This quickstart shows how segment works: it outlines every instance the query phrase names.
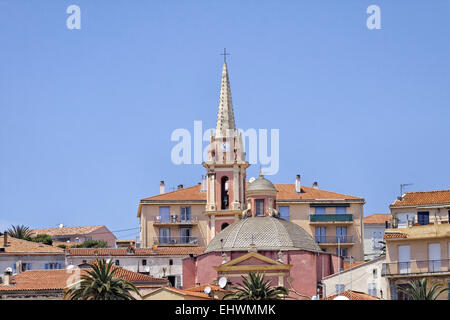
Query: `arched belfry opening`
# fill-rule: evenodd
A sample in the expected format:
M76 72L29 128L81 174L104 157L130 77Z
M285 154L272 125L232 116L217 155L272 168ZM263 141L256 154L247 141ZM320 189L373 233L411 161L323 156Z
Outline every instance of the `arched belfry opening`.
M221 209L223 210L227 210L229 207L229 197L228 190L229 184L228 177L224 176L221 180Z
M225 224L224 222L221 226L221 230L224 230L227 226L228 228L229 224L225 222Z

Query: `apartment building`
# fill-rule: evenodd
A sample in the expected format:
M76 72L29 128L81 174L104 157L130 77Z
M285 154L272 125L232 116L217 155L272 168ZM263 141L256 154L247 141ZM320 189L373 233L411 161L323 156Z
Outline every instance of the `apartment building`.
M390 228L386 230L384 238L386 242L386 262L383 266L383 275L388 280L390 288L388 293L390 299L396 300L408 299L399 289L405 286L408 281L427 277L430 283L437 282L446 287L450 287L450 226L449 222L450 208L450 190L439 190L437 191L415 192L406 193L390 205L392 217ZM450 293L443 293L438 299L450 299Z
M383 254L383 239L385 231L389 224L391 218L391 214L373 214L363 218L364 232L364 241L365 259L370 260L378 257Z

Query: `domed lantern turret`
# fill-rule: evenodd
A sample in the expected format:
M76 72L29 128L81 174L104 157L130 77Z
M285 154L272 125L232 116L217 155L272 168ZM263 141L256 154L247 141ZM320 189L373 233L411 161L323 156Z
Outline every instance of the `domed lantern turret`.
M250 184L246 191L247 208L248 209L244 211L243 216L246 217L250 216L254 217L263 216L272 216L279 217L279 213L276 209L276 196L278 191L275 187L272 182L265 178L261 172L260 173L259 178L250 183Z

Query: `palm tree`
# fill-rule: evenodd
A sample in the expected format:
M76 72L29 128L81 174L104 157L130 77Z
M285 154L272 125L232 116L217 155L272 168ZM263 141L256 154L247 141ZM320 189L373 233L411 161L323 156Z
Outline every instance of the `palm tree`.
M131 283L114 275L120 269L114 266L112 260L108 262L104 260L98 260L91 264L93 270L88 270L86 275L81 275L81 281L71 286L66 292L64 298L71 300L136 300L132 293L135 293L140 296L138 289Z
M243 285L239 284L240 288L235 288L237 292L229 293L222 298L225 300L280 300L284 298L289 294L289 290L284 287L280 286L272 288L270 285L271 281L270 280L264 281L265 274L256 273L250 272L248 278L241 276L243 280Z
M6 232L12 237L19 239L28 240L28 241L31 240L31 236L33 235L32 231L27 227L23 225L19 225L15 226L12 225Z
M433 283L427 291L427 278L417 280L413 281L408 281L406 289L398 289L403 293L408 296L409 300L436 300L441 293L448 291L450 291L450 288L442 288L442 285L438 283Z

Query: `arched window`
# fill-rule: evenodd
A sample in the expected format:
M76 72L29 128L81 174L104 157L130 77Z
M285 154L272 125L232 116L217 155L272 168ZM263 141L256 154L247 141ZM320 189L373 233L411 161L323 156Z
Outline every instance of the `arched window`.
M229 208L229 204L228 185L228 177L224 176L221 180L221 209L224 210L228 209Z
M230 225L227 223L223 223L221 226L221 230L223 230Z

